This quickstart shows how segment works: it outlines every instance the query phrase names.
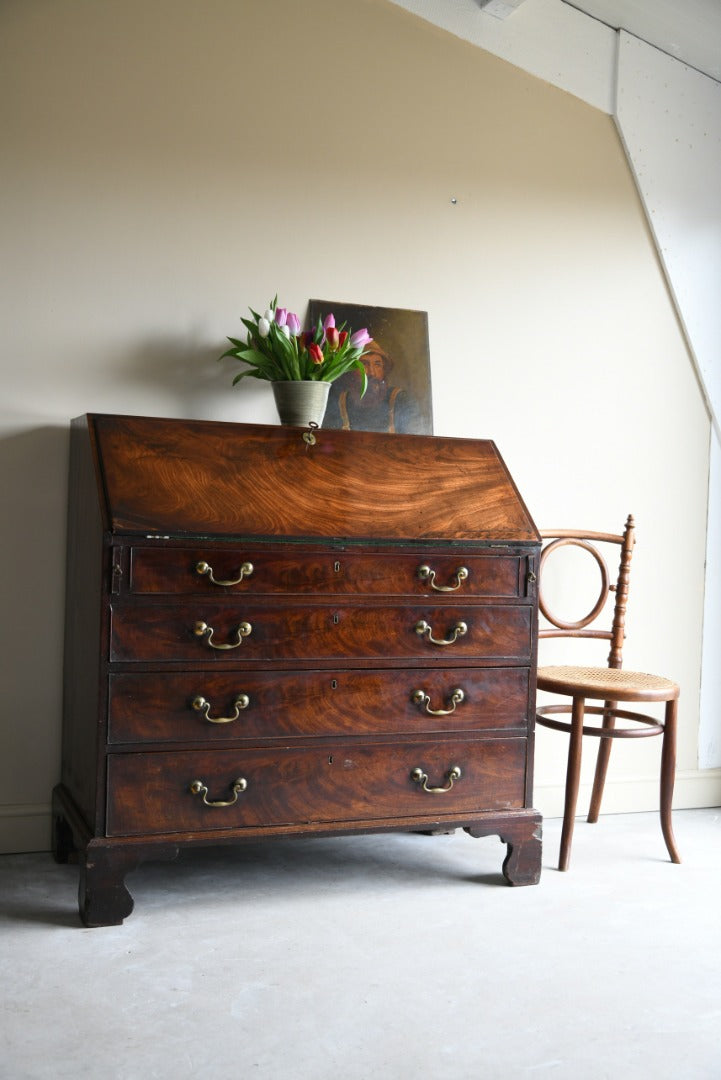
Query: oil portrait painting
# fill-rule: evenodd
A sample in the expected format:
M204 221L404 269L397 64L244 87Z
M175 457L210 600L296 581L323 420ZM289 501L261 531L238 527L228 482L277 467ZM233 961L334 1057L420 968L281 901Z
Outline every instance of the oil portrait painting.
M366 327L373 340L366 348L362 359L368 379L366 394L361 398L362 380L358 371L348 372L332 384L323 426L327 428L420 434L430 434L433 430L427 312L362 305L315 299L309 301L309 323L314 326L320 316L331 311L339 328L344 323L352 332Z

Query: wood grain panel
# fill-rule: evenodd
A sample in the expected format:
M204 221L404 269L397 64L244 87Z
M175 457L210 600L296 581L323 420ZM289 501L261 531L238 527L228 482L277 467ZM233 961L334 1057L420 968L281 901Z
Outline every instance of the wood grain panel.
M111 743L226 742L230 740L264 740L297 737L316 737L482 730L525 726L528 714L529 668L422 670L409 669L373 670L238 672L201 671L192 673L123 673L110 676L109 707L109 738ZM454 689L462 689L464 697L450 716L435 716L413 700L414 691L421 690L430 698L429 709L449 709ZM199 696L209 703L207 715L215 720L235 716L234 703L241 693L250 701L231 722L213 723L192 704Z
M281 604L271 607L250 600L233 605L199 600L192 605L115 605L112 612L111 661L196 661L245 663L254 660L299 660L356 658L378 660L417 658L444 664L456 659L472 658L530 660L531 650L532 616L530 607L486 605L469 606L432 604L399 606ZM237 648L219 651L193 632L198 621L212 627L214 644L235 644L240 623L249 623L252 629ZM422 620L429 624L437 641L450 640L458 623L465 623L468 631L451 644L439 647L417 633L415 628Z
M365 820L375 817L426 818L451 813L523 807L526 741L520 738L467 741L442 741L373 745L341 743L330 747L287 750L226 750L170 753L118 754L109 757L108 834L114 836L236 828L241 830L270 825ZM190 785L197 779L207 786L209 801L229 801L231 785L239 777L247 781L247 788L230 807L205 806L200 796L191 794ZM439 794L428 793L410 779L412 770L420 767L428 776L428 787L444 787L451 767L458 765L463 773L452 789Z
M537 541L539 537L495 445L490 441L348 431L319 431L316 446L307 446L299 429L276 426L240 425L186 420L94 415L89 418L94 429L105 475L109 514L114 531L205 536L270 536L472 540Z
M524 558L510 555L476 555L467 553L398 555L383 553L321 552L269 544L261 548L254 544L214 546L209 543L200 546L175 548L165 546L134 547L131 552L130 592L150 595L173 594L245 596L276 594L303 595L399 595L441 597L518 597L524 588ZM199 563L208 563L217 581L236 581L243 563L252 563L253 571L236 585L220 587L195 569ZM425 565L434 572L436 585L454 589L454 594L435 591L419 575L419 569ZM469 573L456 589L458 568L465 568Z

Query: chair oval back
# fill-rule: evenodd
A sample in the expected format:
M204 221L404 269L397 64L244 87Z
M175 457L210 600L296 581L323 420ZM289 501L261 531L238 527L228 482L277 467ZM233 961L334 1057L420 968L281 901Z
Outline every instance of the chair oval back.
M543 549L540 562L539 607L542 613L549 622L558 629L573 630L585 628L598 617L604 606L609 593L612 589L607 564L600 551L591 543L587 540L575 537L564 537L551 540ZM566 546L573 546L581 548L589 552L598 564L601 575L601 589L596 603L586 615L575 621L567 621L554 614L548 606L543 589L545 563L550 555L559 548Z
M622 651L625 634L625 619L629 588L631 556L635 542L635 526L633 515L628 515L623 534L614 534L572 530L543 530L540 534L545 543L542 551L539 569L539 609L551 626L539 629L539 638L562 637L595 638L610 640L611 647L607 662L610 668L622 668ZM601 585L597 600L586 614L579 619L571 621L560 618L550 608L543 590L544 567L549 556L563 546L578 547L589 553L596 562L600 571ZM620 558L618 574L615 582L611 582L608 565L597 544L617 545L620 549ZM616 593L610 629L593 629L589 628L602 613L610 592Z

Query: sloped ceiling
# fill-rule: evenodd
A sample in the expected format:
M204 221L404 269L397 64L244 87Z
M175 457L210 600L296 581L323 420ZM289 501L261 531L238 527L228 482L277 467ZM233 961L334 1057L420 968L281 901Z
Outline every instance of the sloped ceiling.
M394 0L439 26L449 28L472 41L480 34L492 46L499 33L505 39L523 36L524 29L532 22L539 49L547 48L553 39L564 38L573 25L562 14L579 13L596 22L599 29L622 30L717 81L721 81L721 0Z
M600 21L613 29L622 29L704 74L721 82L721 0L563 0L570 6Z

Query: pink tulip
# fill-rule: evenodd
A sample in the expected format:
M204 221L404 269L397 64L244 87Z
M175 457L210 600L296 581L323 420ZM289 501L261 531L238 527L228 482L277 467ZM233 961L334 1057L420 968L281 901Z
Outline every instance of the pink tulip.
M363 348L373 340L366 329L364 328L355 332L351 335L350 342L351 347L356 348Z
M322 364L324 359L320 346L316 343L311 343L308 347L308 352L311 359L315 364Z
M300 321L297 315L293 312L288 312L286 324L287 325L292 336L297 336L300 331Z
M334 328L336 324L335 323L334 315L331 313L329 313L324 320L323 325L324 330L327 332L329 328Z
M275 313L275 321L277 326L282 327L286 325L288 311L284 308L276 308Z

